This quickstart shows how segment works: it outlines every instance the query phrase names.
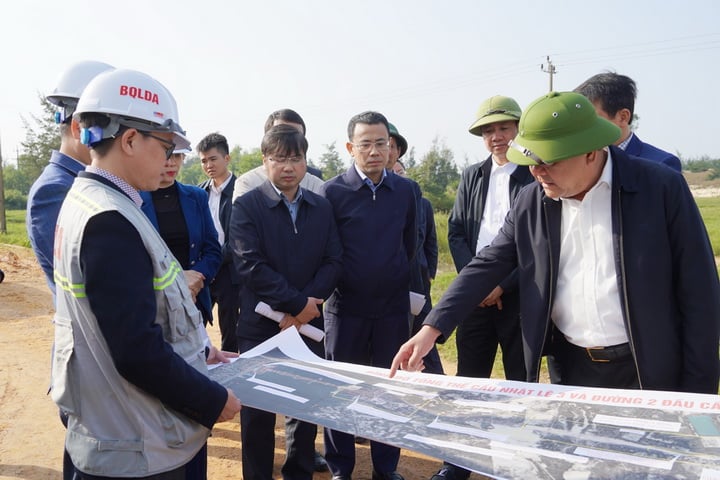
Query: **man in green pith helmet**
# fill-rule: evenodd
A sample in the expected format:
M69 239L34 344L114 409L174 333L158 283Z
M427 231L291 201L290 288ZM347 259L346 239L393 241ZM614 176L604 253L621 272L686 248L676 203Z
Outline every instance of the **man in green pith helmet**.
M471 165L463 171L453 208L448 220L448 244L456 268L459 273L480 250L491 243L502 225L506 215L521 189L534 180L528 168L509 162L507 155L509 144L517 135L521 109L515 100L506 96L496 95L482 101L469 132L480 137L490 154L484 161ZM457 372L458 376L490 378L498 347L501 347L505 379L523 381L526 377L520 328L519 297L516 272L503 279L461 322L456 331L456 344L458 357ZM469 471L445 462L431 480L465 480L471 475Z
M399 368L416 371L424 354L436 341L448 338L456 324L512 270L518 268L522 330L528 381L538 382L541 356L550 353L555 356L563 384L607 388L646 389L717 394L719 373L718 344L720 337L720 286L712 250L702 219L684 178L659 163L631 157L613 145L620 136L620 128L598 116L589 100L581 94L552 92L530 103L520 119L518 133L507 156L511 162L528 166L537 182L521 191L497 237L464 268L426 320L420 332L401 347L392 364L391 375Z

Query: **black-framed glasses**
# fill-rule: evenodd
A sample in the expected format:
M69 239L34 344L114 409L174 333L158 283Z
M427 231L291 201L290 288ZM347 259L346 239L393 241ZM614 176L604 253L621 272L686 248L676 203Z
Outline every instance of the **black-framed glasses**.
M284 165L289 163L293 165L299 164L305 160L305 157L302 155L296 155L294 156L276 156L268 157L268 160L272 162L277 164Z
M161 137L151 134L151 133L138 130L141 135L155 139L162 143L165 147L166 160L171 158L176 148L176 144L165 139Z
M370 141L365 142L355 143L352 144L359 152L364 153L371 151L373 147L379 151L383 151L389 149L389 141L387 138L382 140L378 140L374 142L368 142Z

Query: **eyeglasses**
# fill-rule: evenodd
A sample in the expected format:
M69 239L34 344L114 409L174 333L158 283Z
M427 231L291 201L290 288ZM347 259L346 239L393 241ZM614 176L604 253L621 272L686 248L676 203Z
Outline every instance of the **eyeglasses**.
M282 156L268 157L268 160L274 163L284 165L289 163L293 165L299 164L305 160L305 157L301 155L297 155L293 156Z
M385 139L384 140L380 140L373 142L368 142L354 143L352 144L359 152L364 153L371 151L373 147L379 151L389 150L389 140Z
M147 132L137 130L141 135L152 138L157 140L167 147L165 149L166 160L171 158L176 148L176 144L165 139Z

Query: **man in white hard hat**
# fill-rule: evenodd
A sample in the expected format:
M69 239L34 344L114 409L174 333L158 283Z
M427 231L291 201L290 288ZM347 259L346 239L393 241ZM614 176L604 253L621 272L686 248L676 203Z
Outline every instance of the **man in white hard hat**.
M95 77L82 93L74 116L81 126L81 140L90 147L91 164L78 175L63 204L57 222L54 265L57 293L51 396L58 406L68 413L66 445L81 479L116 478L206 478L207 457L206 440L214 423L232 419L241 408L234 393L208 378L206 364L223 356L209 344L202 320L177 260L140 208L139 190L155 190L159 185L166 159L177 149L190 147L179 124L175 100L163 85L145 74L130 70L114 70Z
M85 86L98 74L115 68L105 63L96 61L83 61L72 65L61 75L53 91L45 98L56 107L55 120L59 127L61 139L60 149L52 152L49 162L32 186L27 198L26 225L29 239L34 252L45 275L49 288L55 294L55 283L53 277L53 246L55 225L60 208L65 196L78 172L83 170L90 162L90 155L87 147L80 142L80 130L77 122L72 119L78 100Z
M59 126L61 143L59 150L53 150L49 162L32 186L28 195L26 214L26 227L31 246L42 269L45 274L47 283L54 297L55 293L55 284L53 276L53 246L56 221L63 201L78 172L84 170L85 166L91 162L88 148L80 142L80 129L78 123L72 119L79 98L86 85L98 74L115 68L100 61L82 61L72 65L62 73L51 93L46 97L49 102L56 106L55 121ZM63 461L63 480L73 480L75 470L68 452L64 450ZM67 416L61 410L60 416L62 422L66 426Z

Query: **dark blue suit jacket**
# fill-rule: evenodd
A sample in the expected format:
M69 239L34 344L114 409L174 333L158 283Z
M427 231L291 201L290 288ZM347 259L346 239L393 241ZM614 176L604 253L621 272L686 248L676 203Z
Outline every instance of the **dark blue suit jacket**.
M211 300L209 286L218 271L222 260L221 249L219 244L216 230L209 210L207 193L200 188L176 182L180 204L187 227L190 247L189 258L190 264L188 268L202 273L205 277L204 288L197 294L196 303L206 319L212 319L211 308ZM139 192L143 200L142 210L149 219L156 229L158 229L158 222L150 192Z
M55 227L61 206L78 172L85 170L83 164L57 151L53 151L49 163L33 184L28 195L26 218L26 226L30 242L40 265L44 272L51 291L55 294L55 285L53 275L53 251Z
M241 306L237 329L238 337L262 341L279 332L279 324L254 312L258 301L263 301L277 311L298 315L306 305L308 297L327 299L331 294L341 274L342 248L333 216L332 208L327 200L312 192L304 189L294 225L287 207L270 183L266 181L260 186L237 198L233 205L230 229L231 245L235 254L235 264L241 279ZM312 325L323 330L323 316L310 321Z
M395 174L388 174L374 192L363 181L352 164L346 172L327 181L323 186L325 196L331 203L343 247L343 273L336 292L326 304L326 311L341 315L353 315L368 318L381 318L387 314L405 313L409 312L410 263L415 256L418 234L416 223L416 199L411 182Z
M720 371L718 344L720 337L720 284L712 250L702 218L683 176L655 162L629 156L616 147L609 147L612 154L612 233L618 286L624 321L639 376L641 388L717 394ZM520 192L495 240L464 267L424 323L438 328L445 338L501 280L517 267L521 308L521 322L528 381L538 381L541 357L553 326L551 317L559 265L562 202L546 197L541 186L536 182Z
M655 147L647 143L642 142L634 133L625 151L629 155L635 156L662 163L679 172L681 172L681 162L678 157L670 153Z

